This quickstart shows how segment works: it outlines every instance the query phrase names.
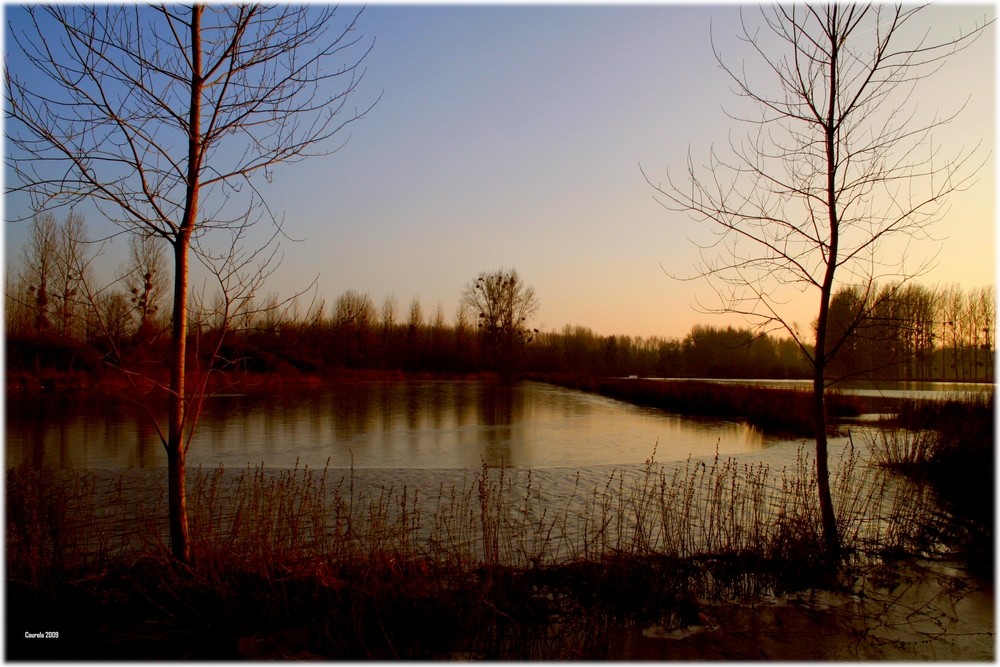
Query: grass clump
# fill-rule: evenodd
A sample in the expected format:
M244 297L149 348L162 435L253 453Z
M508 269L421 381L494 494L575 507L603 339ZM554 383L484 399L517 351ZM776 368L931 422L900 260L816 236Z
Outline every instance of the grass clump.
M994 392L990 391L942 400L928 400L903 403L897 412L868 434L868 445L874 461L884 467L930 483L947 514L942 516L942 538L957 544L959 551L964 551L969 565L980 575L992 579L993 575L994 470L995 462Z

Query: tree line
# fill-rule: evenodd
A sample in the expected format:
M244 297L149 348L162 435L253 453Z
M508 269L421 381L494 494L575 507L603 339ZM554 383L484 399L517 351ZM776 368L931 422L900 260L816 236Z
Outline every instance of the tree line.
M929 287L914 283L886 285L865 290L856 286L841 288L831 299L829 326L835 334L850 330L831 365L831 373L842 377L856 375L878 378L920 380L994 381L994 362L996 327L996 295L994 286L964 289L957 285Z
M440 303L427 310L418 297L403 306L391 294L378 303L369 295L349 288L329 304L300 296L286 300L275 294L244 300L233 314L226 307L224 294L196 295L189 310L191 361L198 367L237 373L310 374L347 370L462 373L505 371L651 377L809 378L809 364L793 339L757 334L749 328L696 325L683 338L601 335L580 324L542 333L527 326L539 303L534 291L513 269L484 273L465 286L459 306L450 319ZM59 222L52 214L36 215L18 261L8 268L5 293L8 370L28 376L50 373L102 374L113 367L146 372L164 371L167 362L170 325L167 303L171 278L165 248L155 237L130 236L128 259L116 269L109 284L97 286L94 276L100 248L90 240L83 217L72 213ZM865 291L853 285L839 289L832 299L830 326L835 332L851 329L831 368L831 377L870 377L883 379L992 381L995 332L995 291L992 286L965 290L956 285L933 288L912 283Z

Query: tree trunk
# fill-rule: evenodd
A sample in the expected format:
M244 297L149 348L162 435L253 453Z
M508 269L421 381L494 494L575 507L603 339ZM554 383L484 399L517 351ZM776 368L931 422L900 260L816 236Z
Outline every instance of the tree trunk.
M839 559L840 545L836 516L833 505L829 479L826 402L825 397L825 373L827 362L827 337L831 294L833 289L834 261L836 257L838 236L836 226L831 222L831 261L828 265L824 282L821 288L821 297L817 322L816 337L813 365L813 400L812 405L816 447L817 484L825 550L828 561L832 566ZM835 221L835 214L831 213L831 219Z
M185 563L190 563L189 533L186 506L186 445L184 436L186 415L186 382L187 297L188 279L188 235L183 235L175 245L175 275L172 334L172 362L171 366L167 453L168 465L168 501L171 551L175 559Z
M833 505L829 479L828 448L826 425L825 379L823 369L818 366L814 375L813 396L813 413L816 436L817 483L825 549L831 565L839 559L840 545L836 516Z
M825 548L828 561L833 565L839 558L839 538L829 481L827 436L826 432L825 373L828 357L826 344L830 305L839 249L839 221L837 177L837 116L839 52L837 41L833 40L830 56L829 81L829 105L824 126L827 175L826 189L828 221L830 234L826 260L826 269L823 282L820 288L820 304L818 316L813 368L813 414L816 433L817 482ZM835 5L831 10L833 19L831 24L836 25L838 9Z
M168 495L171 553L177 561L187 564L191 562L190 541L186 501L186 449L182 446L168 450Z
M168 501L171 550L174 558L183 563L190 563L191 558L186 499L186 388L187 297L188 289L188 258L191 234L197 222L202 141L200 130L201 100L203 83L200 32L200 21L203 5L195 5L192 10L191 29L191 61L192 65L189 118L189 138L187 184L185 209L174 245L175 261L170 392L167 453L168 461Z

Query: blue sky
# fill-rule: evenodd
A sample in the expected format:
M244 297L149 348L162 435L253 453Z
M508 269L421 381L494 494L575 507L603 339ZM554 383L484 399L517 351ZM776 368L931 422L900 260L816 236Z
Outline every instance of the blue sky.
M451 322L463 287L481 271L513 266L535 288L542 306L533 325L547 331L580 324L603 334L682 337L695 322L722 325L741 321L695 313L694 302L712 295L706 284L673 281L663 272L689 273L698 257L689 239L701 234L688 217L659 207L639 165L655 180L683 169L689 148L696 157L725 144L735 127L722 110L734 101L729 81L711 56L710 30L724 54L738 60L750 54L736 43L740 13L737 5L539 6L373 5L364 10L359 29L376 40L354 103L360 107L383 95L367 118L351 126L349 143L333 155L279 168L263 190L272 208L283 213L289 233L306 241L283 244L285 260L267 288L288 295L319 277L318 294L329 306L347 288L368 293L378 305L391 293L403 312L415 296L428 314L440 303ZM955 149L981 141L991 151L995 142L995 29L978 41L920 87L919 109L952 112L970 97L960 121L937 133L935 141ZM935 231L943 240L935 271L921 282L978 286L995 281L995 175L991 156L972 190L954 196L948 217ZM969 25L995 13L991 5L934 8L923 18L937 30ZM7 225L8 263L23 239L23 226ZM811 301L793 307L793 319L807 327L812 318ZM87 215L92 229L101 222Z

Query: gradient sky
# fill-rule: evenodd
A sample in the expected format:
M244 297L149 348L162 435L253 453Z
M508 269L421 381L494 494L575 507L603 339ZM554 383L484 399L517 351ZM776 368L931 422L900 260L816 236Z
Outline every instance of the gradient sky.
M665 210L655 200L639 166L655 181L684 169L688 149L701 160L713 144L724 146L735 126L724 112L734 100L729 81L712 56L710 32L726 58L738 63L750 54L735 40L739 27L739 6L374 6L365 9L359 27L376 41L354 103L360 108L383 95L368 117L352 126L350 142L334 155L279 168L263 190L272 209L283 212L288 233L306 240L282 245L286 259L267 289L288 296L318 277L318 294L329 306L347 288L368 293L378 305L392 293L402 314L416 296L427 315L440 303L452 323L462 287L482 271L513 266L536 290L541 306L533 326L547 331L580 324L603 334L681 337L697 322L722 325L741 321L704 315L692 309L697 298L711 299L707 284L674 281L663 272L690 274L698 256L689 239L706 238L687 216ZM986 163L974 188L953 196L948 217L934 230L942 240L935 270L920 282L975 287L995 281L995 28L918 87L919 111L950 113L969 101L958 121L936 133L935 142L952 151L983 141ZM921 19L939 37L994 17L992 5L932 7ZM24 225L7 224L7 262L24 239ZM812 295L790 318L807 327L812 319ZM932 244L909 252L934 253Z

